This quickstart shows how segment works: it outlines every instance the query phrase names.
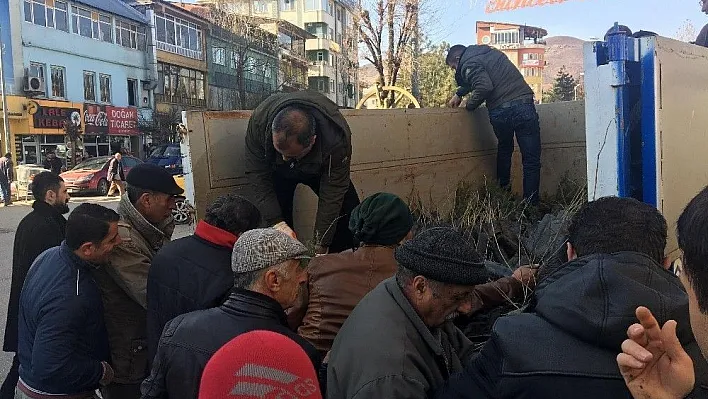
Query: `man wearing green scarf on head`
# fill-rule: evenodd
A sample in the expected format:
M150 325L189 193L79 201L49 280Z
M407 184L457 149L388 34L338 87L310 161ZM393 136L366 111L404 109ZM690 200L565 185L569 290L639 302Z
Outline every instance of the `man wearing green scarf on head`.
M356 249L318 257L311 260L308 269L308 284L304 286L299 300L289 313L289 324L293 329L297 328L298 334L312 343L323 357L331 348L337 334L349 315L363 297L384 280L393 276L399 267L394 257L395 248L412 237L414 218L405 202L396 195L388 193L377 193L367 198L351 212L349 228L355 239L362 243ZM504 303L523 291L523 286L532 274L525 266L509 277L475 287L472 300L472 313Z

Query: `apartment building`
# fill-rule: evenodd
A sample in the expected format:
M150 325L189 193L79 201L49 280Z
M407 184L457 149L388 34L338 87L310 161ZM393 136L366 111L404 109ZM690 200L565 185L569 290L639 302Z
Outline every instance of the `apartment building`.
M545 56L546 44L543 38L548 35L545 29L523 25L504 23L477 21L476 26L477 44L485 44L503 51L520 71L534 92L537 101L542 100L543 80L543 71L546 65Z
M68 144L65 127L72 124L80 131L79 147L73 155L77 157L107 155L114 149L126 148L132 150L141 148L138 125L139 119L151 119L152 96L145 49L147 45L146 31L147 22L141 14L119 1L107 0L9 0L0 5L5 49L3 57L11 141L14 145L14 157L18 164L41 163L48 151L56 152L59 157L66 160Z
M355 0L253 0L247 1L233 0L232 12L246 13L256 17L263 17L287 21L305 30L315 37L306 40L305 46L308 65L308 89L320 92L341 106L353 108L358 101L358 31L354 22L354 13L357 6ZM208 3L214 0L200 0L199 3Z

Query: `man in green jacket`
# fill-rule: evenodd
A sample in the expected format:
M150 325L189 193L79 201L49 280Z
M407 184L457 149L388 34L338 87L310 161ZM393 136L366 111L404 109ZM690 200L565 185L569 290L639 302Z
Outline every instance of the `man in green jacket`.
M488 282L489 275L482 258L460 233L451 228L439 227L425 230L396 249L395 254L398 270L395 276L384 281L362 299L337 333L330 355L327 378L327 396L331 399L362 399L375 398L398 399L425 399L431 391L441 386L452 374L462 370L462 364L473 355L473 345L452 322L458 313L469 313L472 309L474 286Z
M250 118L246 137L245 172L254 195L254 202L261 212L266 223L294 237L293 227L293 198L297 184L306 184L319 196L318 209L315 224L315 236L318 244L317 253L339 252L353 247L353 237L348 228L350 211L359 204L359 198L350 178L351 146L351 130L335 103L317 93L303 91L273 95L258 106Z

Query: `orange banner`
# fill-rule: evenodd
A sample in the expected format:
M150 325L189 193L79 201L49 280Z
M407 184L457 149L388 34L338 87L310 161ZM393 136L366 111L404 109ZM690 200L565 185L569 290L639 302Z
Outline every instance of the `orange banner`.
M491 13L505 11L509 11L521 8L526 8L546 5L563 3L569 0L489 0L485 9L486 13Z

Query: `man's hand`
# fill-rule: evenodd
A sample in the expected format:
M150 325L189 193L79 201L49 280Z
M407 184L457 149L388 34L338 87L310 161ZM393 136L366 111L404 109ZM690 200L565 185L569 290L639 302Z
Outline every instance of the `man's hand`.
M447 105L451 108L455 108L459 107L462 101L462 98L456 94L449 100L449 101Z
M273 226L273 228L282 232L286 234L295 239L297 239L297 237L295 233L292 229L287 223L283 221L284 222L280 222Z
M623 352L617 356L617 362L626 384L635 399L681 399L687 396L692 390L695 383L695 377L692 360L681 346L676 334L677 323L672 320L666 322L662 329L648 308L640 307L635 311L640 324L634 324L628 328L628 339L621 344Z
M535 286L535 281L536 275L538 271L538 266L523 266L518 268L513 272L512 276L518 280L522 283L527 286Z

